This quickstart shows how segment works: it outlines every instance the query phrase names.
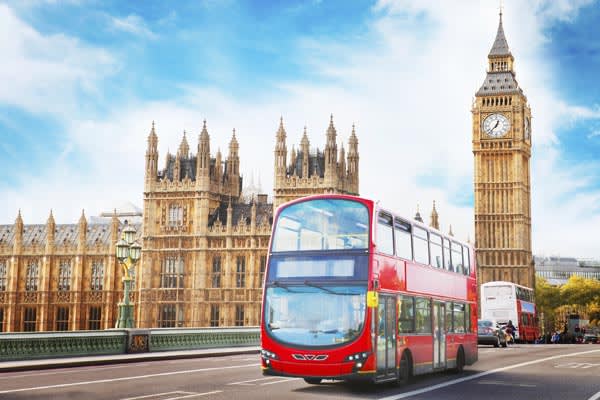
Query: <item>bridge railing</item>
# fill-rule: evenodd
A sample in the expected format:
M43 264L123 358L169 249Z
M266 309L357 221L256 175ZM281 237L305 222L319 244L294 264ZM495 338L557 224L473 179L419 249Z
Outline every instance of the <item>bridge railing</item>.
M169 351L177 351L244 346L259 346L259 327L231 327L229 328L165 328L143 329L113 329L102 331L39 332L25 333L0 333L0 361L7 361L84 356Z

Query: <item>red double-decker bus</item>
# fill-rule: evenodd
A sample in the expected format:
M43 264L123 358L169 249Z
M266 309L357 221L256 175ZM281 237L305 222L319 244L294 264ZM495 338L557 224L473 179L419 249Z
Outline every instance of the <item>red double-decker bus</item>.
M449 369L460 370L477 360L477 294L475 257L472 247L423 224L396 214L367 199L343 195L320 195L302 198L279 207L274 221L264 285L261 321L261 346L262 370L265 375L301 377L308 383L317 384L326 379L406 382L414 375Z

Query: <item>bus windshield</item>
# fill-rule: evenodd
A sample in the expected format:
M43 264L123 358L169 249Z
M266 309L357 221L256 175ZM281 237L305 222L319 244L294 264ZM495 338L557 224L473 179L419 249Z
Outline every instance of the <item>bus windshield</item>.
M277 340L290 344L305 346L328 347L349 342L357 338L363 327L366 313L366 285L327 285L308 281L303 285L295 285L282 283L275 281L267 288L265 309L265 323L268 333Z
M368 210L366 206L356 201L344 199L317 199L296 203L282 209L276 222L272 243L272 252L278 252L312 250L368 249L369 219Z

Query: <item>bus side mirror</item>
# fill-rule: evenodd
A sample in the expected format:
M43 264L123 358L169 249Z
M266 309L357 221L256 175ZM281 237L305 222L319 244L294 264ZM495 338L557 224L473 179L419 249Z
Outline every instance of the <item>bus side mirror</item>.
M374 290L378 290L379 288L379 281L378 279L374 279L372 282L373 291Z

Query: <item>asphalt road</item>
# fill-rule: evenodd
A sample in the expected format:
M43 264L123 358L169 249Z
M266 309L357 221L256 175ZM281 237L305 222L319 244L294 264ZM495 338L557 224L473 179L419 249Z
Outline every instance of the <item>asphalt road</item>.
M478 362L460 374L442 373L414 378L408 385L397 387L392 385L352 387L340 382L329 382L319 385L308 385L303 380L261 376L258 354L148 362L8 373L0 373L0 399L117 399L140 400L193 399L361 399L396 400L403 399L420 400L424 399L455 400L473 399L501 400L600 400L600 345L514 345L505 349L480 346Z

